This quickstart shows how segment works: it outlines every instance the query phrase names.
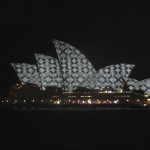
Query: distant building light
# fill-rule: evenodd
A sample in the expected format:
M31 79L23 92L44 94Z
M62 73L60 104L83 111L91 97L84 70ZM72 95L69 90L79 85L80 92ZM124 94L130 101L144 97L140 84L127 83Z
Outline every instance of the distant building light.
M8 100L5 101L8 103Z
M2 102L3 104L3 101Z
M40 101L43 102L43 100Z
M129 101L127 98L127 103Z
M54 104L60 104L60 101L54 101Z
M146 97L148 97L148 95L143 95Z
M91 100L89 98L88 103L89 104L91 104Z
M150 99L147 99L147 101L150 101Z
M17 100L15 100L15 103L17 103Z
M109 104L112 104L111 100L110 102L109 100Z
M116 104L119 102L117 100L113 102Z
M139 99L136 100L139 102Z
M123 89L121 89L120 92L121 94L123 91Z
M26 102L26 100L23 101Z
M93 97L91 96L80 96L83 97Z
M67 96L70 98L77 97L75 96Z
M31 101L34 102L34 100Z

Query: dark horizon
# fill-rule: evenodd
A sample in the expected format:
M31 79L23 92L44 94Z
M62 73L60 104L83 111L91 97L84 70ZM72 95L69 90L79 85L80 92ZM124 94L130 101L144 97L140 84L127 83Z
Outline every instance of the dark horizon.
M1 51L0 60L0 69L1 73L0 82L0 88L3 94L8 90L9 86L15 83L18 79L13 69L9 64L10 62L31 63L36 64L34 53L39 53L57 57L52 41L53 38L67 42L81 51L91 62L96 69L97 70L111 64L124 63L135 64L135 67L129 77L142 80L150 77L150 69L149 57L150 43L149 45L150 37L150 12L148 3L142 4L130 2L110 1L107 3L91 3L85 2L59 3L52 1L48 6L44 5L44 6L37 2L36 4L26 2L22 3L20 2L16 4L12 2L7 5L4 5L1 10L1 39L2 43L0 47Z

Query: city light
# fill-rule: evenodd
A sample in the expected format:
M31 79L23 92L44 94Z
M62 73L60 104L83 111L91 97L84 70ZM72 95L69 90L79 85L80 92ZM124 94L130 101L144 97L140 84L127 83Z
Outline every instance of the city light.
M113 102L116 104L119 102L117 100Z

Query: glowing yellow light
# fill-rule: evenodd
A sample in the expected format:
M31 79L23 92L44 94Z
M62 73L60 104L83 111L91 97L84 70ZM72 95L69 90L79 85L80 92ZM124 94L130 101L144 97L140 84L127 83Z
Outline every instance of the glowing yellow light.
M60 104L60 103L59 99L58 101L54 101L54 104Z

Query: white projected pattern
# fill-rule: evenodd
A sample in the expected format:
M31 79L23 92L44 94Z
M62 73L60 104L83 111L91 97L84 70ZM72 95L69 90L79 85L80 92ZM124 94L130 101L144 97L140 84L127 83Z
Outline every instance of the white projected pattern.
M64 84L66 89L66 91L70 91L70 92L74 90L78 87L89 87L91 83L86 80L89 76L91 76L96 73L96 71L93 66L87 58L78 50L74 47L64 42L56 40L53 40L54 45L56 49L59 59L62 71L62 76L64 80Z
M61 76L60 67L57 59L56 59L52 57L40 54L35 54L35 55L37 62L38 67L41 80L42 86L42 90L45 90L47 86L53 86L60 87L61 89L62 85L62 81L63 81Z
M41 87L41 83L38 71L37 72L37 67L38 66L29 64L23 63L11 63L11 64L15 70L20 80L22 85L26 84L27 83L37 84L40 88Z
M124 85L123 81L122 80L123 77L128 77L132 70L135 65L131 64L115 64L117 65L113 65L107 66L97 71L96 76L96 89L100 88L111 87L116 90L121 90Z
M124 84L123 79L126 83L126 84L130 90L142 90L146 94L150 95L150 78L140 81L134 79L128 78L131 72L135 65L131 64L124 64L124 63L113 65L107 66L97 71L94 68L90 61L78 50L74 47L62 41L53 40L54 45L56 49L60 63L59 65L58 60L52 57L41 54L35 54L38 66L24 63L11 63L17 74L20 80L22 85L28 83L37 84L41 88L42 85L42 90L45 90L49 86L54 86L62 88L65 87L65 91L71 92L78 87L85 87L91 89L99 89L109 87L113 88L115 90L119 90L123 88Z
M150 95L150 78L146 79L145 79L141 81L139 81L139 88L143 91L144 91L145 94Z
M130 90L142 90L145 94L150 95L150 77L149 79L145 79L141 81L136 80L134 79L128 78L124 78L125 81L127 85Z
M124 80L126 83L128 87L131 91L134 90L139 90L140 89L139 86L139 81L135 79L129 78L124 78Z

